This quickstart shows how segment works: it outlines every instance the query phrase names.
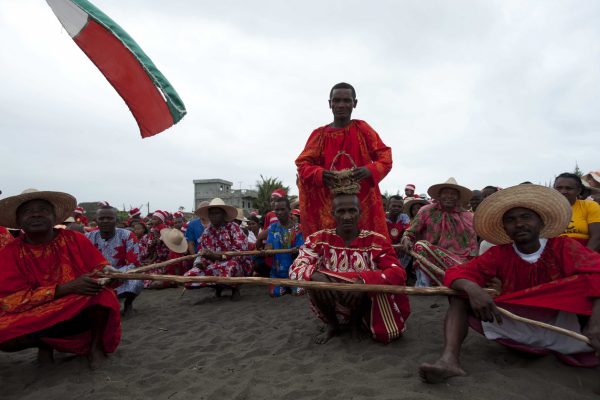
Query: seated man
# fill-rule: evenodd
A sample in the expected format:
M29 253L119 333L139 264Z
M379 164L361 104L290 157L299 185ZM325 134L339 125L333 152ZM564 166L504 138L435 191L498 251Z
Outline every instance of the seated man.
M238 213L237 208L225 204L221 198L215 198L207 205L199 208L197 214L202 218L208 218L210 224L205 230L200 239L200 246L202 253L197 257L191 270L185 273L186 276L207 276L238 277L249 276L252 272L252 265L248 256L238 256L228 257L224 255L213 254L218 252L241 251L249 250L247 238L238 224L233 222ZM232 300L239 300L240 292L237 286L232 286ZM185 286L189 288L207 286L207 284L193 283ZM216 294L218 298L221 293L222 285L216 285Z
M268 229L268 236L266 242L266 249L287 249L298 248L304 243L302 233L298 224L290 216L291 208L288 197L279 197L273 203L273 211L279 221L271 224ZM274 254L270 275L271 278L289 278L289 269L293 262L296 254L290 253ZM288 293L297 296L305 293L301 288L293 288L271 285L269 288L269 293L271 297L280 297Z
M361 214L359 198L354 194L338 194L334 199L332 205L332 214L336 223L336 228L317 231L307 238L290 270L290 279L361 284L405 285L406 275L386 237L375 232L359 229L358 224ZM308 290L309 295L315 314L328 325L325 332L315 337L315 343L324 343L340 332L340 328L349 325L353 334L360 338L362 328L366 326L375 340L387 343L400 337L405 329L405 321L410 313L408 298L404 295L393 295L377 293Z
M113 266L121 272L126 272L131 269L140 266L139 255L139 246L138 241L134 233L129 230L116 227L117 219L117 210L109 205L98 207L96 214L96 219L99 229L85 234L92 243ZM133 312L133 302L143 289L145 283L140 280L124 280L116 290L118 298L124 299L123 316L131 316Z
M444 270L454 265L458 265L469 260L477 254L478 247L477 236L473 228L473 214L463 209L462 204L467 203L472 196L472 192L467 188L457 184L455 178L450 178L444 183L432 185L428 190L428 194L435 200L432 204L423 206L412 220L409 228L406 229L401 240L402 250L406 253L413 251ZM443 279L443 274L429 269L427 266L414 259L417 269L417 281L415 286L424 287L429 286L433 283L440 284Z
M121 334L119 302L113 290L102 285L91 275L100 270L114 270L99 252L84 235L73 231L53 228L56 222L65 220L76 205L75 198L65 193L29 190L20 195L9 197L0 201L0 225L22 229L24 234L0 250L0 350L10 352L31 348L38 348L38 359L43 365L53 361L53 349L88 356L92 369L105 357L105 353L114 352L119 343Z
M434 383L465 374L459 362L460 349L470 326L490 339L518 350L539 354L555 353L561 360L576 366L594 366L599 363L592 350L600 352L600 255L567 237L558 237L569 223L571 210L569 202L558 192L550 188L531 184L511 187L491 195L480 204L475 215L475 229L480 237L496 245L483 254L464 264L450 268L446 271L444 283L451 288L465 292L467 297L452 296L445 323L445 346L441 358L433 364L421 364L420 375L426 382ZM567 336L502 317L496 304L524 317L535 319L581 333L580 321L584 322L583 331L589 338L593 347ZM494 278L498 278L502 284L502 294L493 300L481 287Z
M388 212L387 223L388 231L392 244L399 244L404 231L410 224L410 219L408 215L403 213L404 202L401 196L397 195L394 195L390 197L388 205Z

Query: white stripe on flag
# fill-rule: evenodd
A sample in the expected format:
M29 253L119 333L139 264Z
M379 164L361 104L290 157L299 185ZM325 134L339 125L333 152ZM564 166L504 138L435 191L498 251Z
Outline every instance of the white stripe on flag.
M84 28L88 20L88 14L71 1L69 0L47 0L47 2L54 12L65 29L72 38L78 35L80 31Z

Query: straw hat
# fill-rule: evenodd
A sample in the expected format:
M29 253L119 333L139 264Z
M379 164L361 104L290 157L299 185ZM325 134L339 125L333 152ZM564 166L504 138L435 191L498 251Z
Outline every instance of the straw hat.
M586 180L588 184L592 187L600 188L600 170L596 171L592 171L582 177L585 182Z
M474 227L477 234L485 240L494 244L503 244L512 242L504 230L502 222L503 215L512 208L521 207L533 210L540 216L544 224L539 237L548 238L555 237L563 233L569 224L572 212L572 208L568 200L555 189L533 184L525 184L511 187L497 192L489 196L480 203L474 215Z
M243 209L241 208L237 208L237 214L235 218L234 218L235 220L244 221L245 218Z
M194 212L194 214L199 216L198 211L199 213L200 208L207 206L211 203L207 201L203 201L201 202L200 202L198 207Z
M208 219L208 213L209 209L214 208L220 208L224 210L226 214L226 221L228 222L232 221L237 217L238 213L237 209L233 206L227 205L224 202L221 198L213 198L208 205L201 206L196 210L196 214L201 218L205 218Z
M459 193L460 198L459 200L459 204L463 204L465 201L469 201L472 196L472 191L465 187L458 184L454 177L450 177L446 182L439 184L432 185L428 190L429 196L434 199L439 200L441 190L445 188L449 188L456 189Z
M27 189L19 195L8 197L0 200L0 226L17 229L20 228L17 223L16 212L20 205L31 200L45 200L52 204L54 208L55 218L55 222L62 223L70 216L77 205L76 199L71 195L63 192L47 191L39 191L36 189Z
M422 198L420 198L408 197L404 199L403 212L403 213L409 215L410 217L410 210L412 205L415 204L421 204L425 205L430 204L428 201Z
M160 238L167 247L171 250L177 253L185 253L188 249L188 245L186 239L184 235L180 230L172 228L165 228L160 230Z

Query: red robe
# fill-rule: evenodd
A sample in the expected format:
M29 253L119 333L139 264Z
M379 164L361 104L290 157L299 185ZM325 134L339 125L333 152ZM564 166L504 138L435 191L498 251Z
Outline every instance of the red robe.
M391 148L384 144L375 130L364 121L358 120L353 120L346 128L334 128L327 125L316 129L310 136L303 151L296 160L298 171L299 195L302 226L304 237L322 229L335 228L335 222L331 214L332 196L330 189L324 186L322 175L325 170L340 170L352 168L351 161L345 156L339 156L332 169L332 162L338 151L344 151L351 156L357 167L367 167L371 173L371 177L360 181L361 188L358 196L361 203L362 214L359 228L374 231L388 237L386 218L378 185L381 180L388 174L392 167L392 157Z
M104 352L114 352L119 343L121 335L120 310L119 302L113 289L105 288L97 296L88 296L72 294L54 300L56 286L70 281L83 274L99 270L109 264L102 255L84 235L74 231L59 229L51 242L39 245L27 244L21 236L0 251L0 330L0 343L11 339L42 330L75 317L84 309L93 305L100 305L110 309L107 326L103 336ZM59 351L83 354L89 353L91 341L91 331L67 338L47 338L43 340Z
M310 281L313 273L317 271L332 277L341 282L353 282L357 279L362 279L366 284L405 285L406 274L387 238L374 232L362 230L357 238L347 246L334 229L318 231L307 238L289 272L290 279ZM375 340L387 343L399 337L405 330L405 322L410 314L410 305L407 295L394 295L379 293L368 293L371 303L371 309L366 322ZM336 305L338 319L343 321L347 320L352 310L345 309L340 305ZM327 322L317 309L312 308L320 318Z
M536 314L552 312L553 310L585 315L591 315L594 300L600 297L600 255L568 237L557 237L548 240L546 246L539 259L534 263L528 263L519 257L511 244L495 246L482 255L464 264L449 268L445 275L444 284L449 288L456 279L467 279L477 283L482 287L495 276L502 281L502 294L493 300L500 306L526 306L521 314L526 317L534 318ZM569 360L564 355L563 359L568 363L585 366L591 366L597 363L596 357L587 357L587 361L578 364L576 360Z
M13 237L9 231L5 228L0 226L0 249L1 249L13 241Z

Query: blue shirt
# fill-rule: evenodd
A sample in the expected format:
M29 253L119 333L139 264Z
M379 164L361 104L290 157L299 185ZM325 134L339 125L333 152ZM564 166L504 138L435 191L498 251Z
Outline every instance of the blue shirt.
M187 242L194 242L196 250L198 245L200 236L201 236L205 229L199 218L191 220L188 224L187 229L185 235Z
M273 249L289 249L302 246L304 242L299 225L295 223L289 228L283 227L281 223L278 221L271 224L268 229L268 237L266 243L271 245ZM283 254L275 254L273 257L274 262L272 268L278 275L283 275L280 277L287 277L289 268L293 262L296 255L289 253Z

